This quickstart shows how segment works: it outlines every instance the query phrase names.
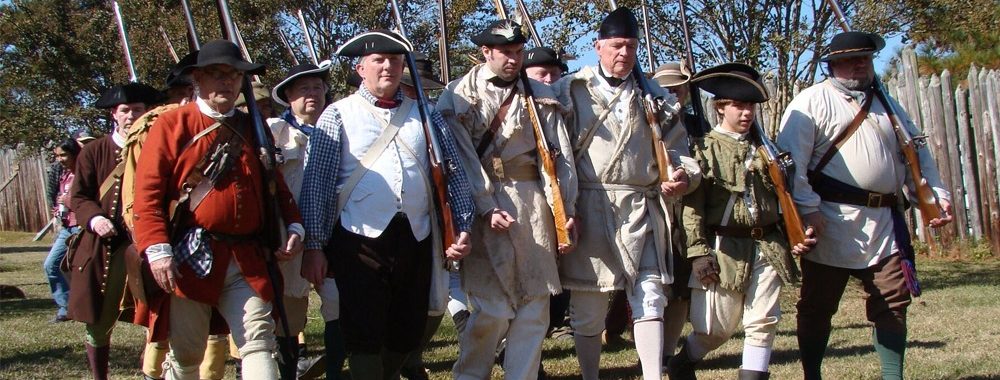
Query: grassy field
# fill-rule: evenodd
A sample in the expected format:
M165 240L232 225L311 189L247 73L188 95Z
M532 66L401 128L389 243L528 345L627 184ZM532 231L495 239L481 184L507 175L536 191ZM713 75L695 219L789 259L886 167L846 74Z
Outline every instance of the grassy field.
M964 261L922 258L920 269L925 292L910 308L909 319L910 331L906 365L906 379L1000 379L1000 275L1000 260ZM82 347L83 325L75 322L48 324L55 311L41 266L45 252L0 253L0 284L15 285L25 291L28 299L0 301L0 379L85 378L89 373ZM824 368L824 376L829 379L877 379L879 370L877 359L871 344L871 329L865 320L860 288L853 283L848 289L834 322L835 327ZM780 324L772 361L772 379L801 379L794 333L794 289L790 288L783 298L784 317ZM144 337L143 328L120 323L114 335L111 366L112 378L139 378L139 357ZM434 379L450 379L450 368L457 354L457 342L450 318L446 318L425 357ZM552 379L577 379L579 374L571 340L550 340L544 343L544 366ZM741 341L735 338L704 360L699 375L701 379L734 379L740 360ZM638 379L640 374L634 349L624 347L606 347L602 359L602 379ZM307 340L317 349L322 343L322 323L314 294L313 311L307 329ZM31 239L18 234L0 233L0 247L10 248L10 244ZM502 378L502 373L496 369L493 378ZM230 362L228 379L233 377L233 368Z

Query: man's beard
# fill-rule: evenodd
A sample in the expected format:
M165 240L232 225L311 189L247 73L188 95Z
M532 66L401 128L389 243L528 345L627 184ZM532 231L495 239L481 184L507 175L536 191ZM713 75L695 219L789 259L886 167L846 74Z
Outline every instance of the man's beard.
M872 84L874 78L869 77L862 79L852 79L838 78L838 81L846 88L853 91L863 91L868 89Z

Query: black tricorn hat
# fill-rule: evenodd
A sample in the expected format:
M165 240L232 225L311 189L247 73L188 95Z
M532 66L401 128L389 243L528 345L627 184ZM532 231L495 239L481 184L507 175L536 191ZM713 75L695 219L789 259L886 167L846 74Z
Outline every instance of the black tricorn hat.
M363 80L358 73L354 70L348 70L346 77L346 81L349 86L353 88L357 88L361 86Z
M885 42L883 38L876 34L864 32L853 31L851 32L845 32L835 35L831 40L830 44L827 46L821 59L822 62L828 62L834 60L859 56L872 55L884 48Z
M273 100L284 106L289 106L287 98L285 94L285 88L297 79L305 77L315 77L320 78L325 82L329 82L329 72L331 68L331 61L325 60L318 65L319 66L310 63L302 64L294 66L290 69L288 75L272 89L271 95Z
M95 104L95 108L105 109L109 109L121 104L136 103L143 103L149 106L163 101L164 95L158 90L144 83L132 82L126 84L114 86L104 92Z
M415 52L413 54L417 69L419 77L420 75L422 87L426 90L436 90L443 89L446 85L433 75L433 63L424 53ZM405 67L403 73L401 80L401 83L412 87L414 86L410 75L409 67Z
M224 64L250 75L262 75L266 72L264 64L252 63L244 60L241 52L238 46L231 42L226 40L217 39L202 45L200 50L197 55L197 62L182 69L181 73L186 73L195 68L201 68L215 64Z
M511 44L526 43L527 41L519 24L509 19L502 19L493 22L478 34L471 37L471 41L478 46L495 46Z
M360 34L352 38L339 47L336 53L338 55L348 57L359 57L374 54L404 54L413 50L412 44L407 40L401 36L389 30L379 29Z
M560 55L553 49L546 47L535 47L524 52L523 68L539 66L557 66L561 68L563 72L568 72L568 67L566 63L560 59Z
M617 38L638 38L639 32L639 24L633 12L627 7L622 6L616 9L606 16L599 28L598 35L598 39Z
M198 55L198 51L194 51L189 53L180 59L167 75L165 83L166 88L168 89L176 87L187 86L191 85L190 76L186 73L184 73L185 68L189 66L197 63Z
M713 94L716 99L725 99L756 103L761 103L770 99L766 89L760 82L760 74L754 69L748 65L740 63L725 63L699 72L691 79L691 83Z

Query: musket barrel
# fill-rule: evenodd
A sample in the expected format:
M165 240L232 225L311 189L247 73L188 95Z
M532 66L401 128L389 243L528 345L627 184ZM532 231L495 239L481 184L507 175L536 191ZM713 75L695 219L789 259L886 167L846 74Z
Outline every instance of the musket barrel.
M304 36L313 64L318 65L319 63L318 56L315 49L312 38L305 20L304 15L301 9L297 9L297 14Z
M162 26L157 26L168 48L169 52L176 63L180 61L180 59L169 38L169 37L165 31Z
M283 32L279 28L278 35L285 48L289 55L294 65L299 65L299 62L285 36Z
M127 33L125 28L121 10L117 1L112 1L112 6L118 28L121 43L125 59L131 82L137 82L137 77L129 45Z
M641 3L642 19L643 17L644 35L645 40L647 55L647 63L650 70L655 70L656 66L656 62L654 58L652 44L648 19L648 8L646 2L646 0L642 0Z
M532 40L536 47L540 47L544 46L539 35L535 26L532 18L523 0L517 0L517 7L523 18L525 23L528 27Z
M447 38L448 34L447 25L447 20L445 6L445 0L438 0L439 16L440 23L439 28L440 37L439 40L439 60L442 82L446 84L450 82L450 66L448 56L448 42Z
M192 15L190 6L187 0L181 0L182 6L184 12L187 29L189 48L192 51L200 50L200 44L199 40Z

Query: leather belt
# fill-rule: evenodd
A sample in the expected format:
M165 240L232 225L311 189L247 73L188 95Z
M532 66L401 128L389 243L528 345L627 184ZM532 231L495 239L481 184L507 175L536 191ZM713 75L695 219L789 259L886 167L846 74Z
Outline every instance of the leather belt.
M824 201L876 208L885 207L895 207L899 198L894 194L884 194L865 190L842 182L820 173L814 176L814 180L810 181L813 189L820 197Z
M773 223L769 225L754 227L719 226L713 226L709 229L716 235L721 236L740 238L751 238L755 240L761 240L766 235L776 230L776 224Z
M212 240L230 242L244 242L255 241L259 236L256 234L236 235L212 232L207 232L212 239Z

